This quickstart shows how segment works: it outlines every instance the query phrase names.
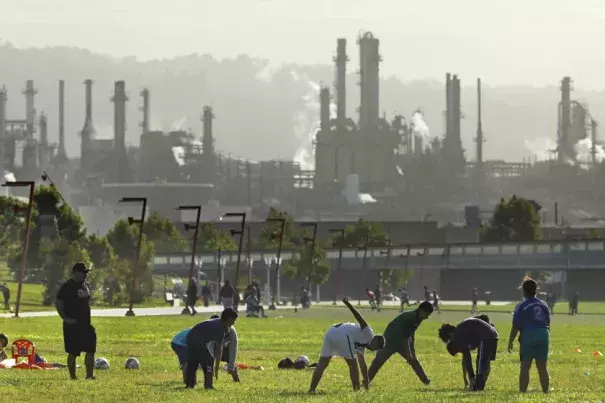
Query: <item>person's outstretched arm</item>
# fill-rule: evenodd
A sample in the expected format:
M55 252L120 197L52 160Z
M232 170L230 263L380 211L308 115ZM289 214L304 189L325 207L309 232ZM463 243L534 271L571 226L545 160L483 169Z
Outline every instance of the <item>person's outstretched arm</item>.
M475 377L475 373L474 372L472 363L472 359L469 348L465 348L462 352L463 356L463 363L464 371L467 375L468 373L469 381L472 382Z
M352 306L347 297L344 297L342 300L343 302L349 309L352 313L355 318L358 322L362 330L369 326L368 325L366 321L362 316L356 309L356 308Z
M365 389L368 390L369 388L369 379L368 370L364 355L363 354L357 353L357 358L362 377L362 383Z

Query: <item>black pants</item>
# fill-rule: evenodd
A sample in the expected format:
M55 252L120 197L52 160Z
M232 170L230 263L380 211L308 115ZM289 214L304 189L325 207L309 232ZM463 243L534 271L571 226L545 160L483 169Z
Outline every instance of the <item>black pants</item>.
M204 388L213 388L213 381L212 374L213 376L214 357L206 345L203 345L188 343L187 347L188 351L188 355L186 377L186 386L189 388L193 388L197 382L196 375L198 366L200 366L204 374Z
M497 350L498 339L494 339L492 340L483 342L478 346L477 361L477 372L476 381L473 390L480 391L484 390L491 368L491 361L495 361Z

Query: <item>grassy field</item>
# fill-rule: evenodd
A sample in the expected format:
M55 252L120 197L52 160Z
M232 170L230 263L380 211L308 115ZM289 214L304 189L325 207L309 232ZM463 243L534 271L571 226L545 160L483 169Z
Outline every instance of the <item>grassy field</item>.
M417 380L412 371L399 356L385 365L374 381L369 392L352 393L346 365L341 359L335 360L327 370L315 396L306 395L312 370L277 370L277 363L281 359L305 354L315 361L319 352L324 331L334 322L352 320L351 315L343 308L323 308L299 312L281 311L267 319L240 318L236 324L240 338L240 352L238 361L251 365L263 365L266 370L240 370L242 384L234 384L226 372L222 372L216 385L217 391L185 390L182 384L176 358L168 345L174 334L204 317L146 317L94 318L99 338L98 356L106 357L112 366L108 371L98 372L96 381L69 381L66 369L52 371L0 370L0 401L33 401L82 402L159 401L166 402L192 400L231 402L309 401L316 402L437 402L466 401L512 402L598 402L605 398L605 357L592 357L593 350L605 351L602 334L605 329L605 316L555 316L553 320L550 368L553 392L548 396L540 394L536 374L533 370L529 393L521 396L517 391L518 355L505 353L511 314L491 314L501 334L499 354L485 392L474 394L462 390L459 358L449 356L435 334L442 321L456 322L467 316L463 313L449 312L434 315L419 328L416 338L418 356L433 383L427 388ZM64 362L60 319L55 317L45 318L0 319L0 331L8 334L11 339L25 337L34 341L41 354L51 362ZM378 313L362 310L376 332L381 332L395 313L391 309ZM122 368L128 356L136 356L141 363L140 371L128 371ZM373 353L368 353L368 362L373 358ZM573 352L579 345L581 353ZM79 369L79 374L83 379L83 369Z

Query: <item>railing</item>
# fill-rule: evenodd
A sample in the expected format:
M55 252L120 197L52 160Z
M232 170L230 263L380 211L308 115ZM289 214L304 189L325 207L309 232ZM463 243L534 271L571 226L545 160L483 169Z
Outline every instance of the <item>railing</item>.
M414 258L418 256L435 257L452 257L511 256L534 255L559 255L576 252L605 252L605 240L575 240L573 241L539 241L528 243L502 243L498 244L484 243L459 244L421 245L417 244L413 245L392 247L390 251L392 258ZM180 264L190 261L190 252L156 255L154 264ZM254 262L277 256L277 250L265 250L263 251L253 251L250 257ZM364 249L343 248L342 253L343 259L363 259ZM384 258L387 252L387 247L370 247L367 252L367 257ZM199 253L198 258L201 262L208 263L216 262L217 253ZM222 252L221 256L228 262L234 261L237 257L237 252ZM326 251L327 259L338 259L339 249L330 249ZM291 259L297 252L290 250L283 250L280 257L285 260Z

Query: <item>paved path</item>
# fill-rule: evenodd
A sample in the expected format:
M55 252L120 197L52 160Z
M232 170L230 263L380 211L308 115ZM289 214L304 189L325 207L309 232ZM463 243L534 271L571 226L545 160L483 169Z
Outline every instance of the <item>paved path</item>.
M180 315L183 307L167 307L145 308L140 308L134 307L135 316L155 316ZM92 317L124 317L127 310L126 308L92 309ZM21 312L19 317L46 317L57 316L56 311L42 311L38 312ZM218 305L214 305L209 307L198 307L196 308L199 313L208 314L219 313L222 311L222 307ZM470 301L441 301L441 305L471 305ZM492 301L492 305L497 306L503 306L509 304L513 302L501 301ZM399 302L385 301L384 306L399 306ZM333 302L327 301L323 301L318 304L316 303L313 305L331 306ZM6 318L13 317L15 314L5 313L0 315L0 318ZM286 306L278 306L277 309L293 309L291 305ZM364 305L368 305L368 301L363 301ZM353 299L354 305L358 302ZM480 302L480 306L485 304ZM342 307L342 302L338 304Z

